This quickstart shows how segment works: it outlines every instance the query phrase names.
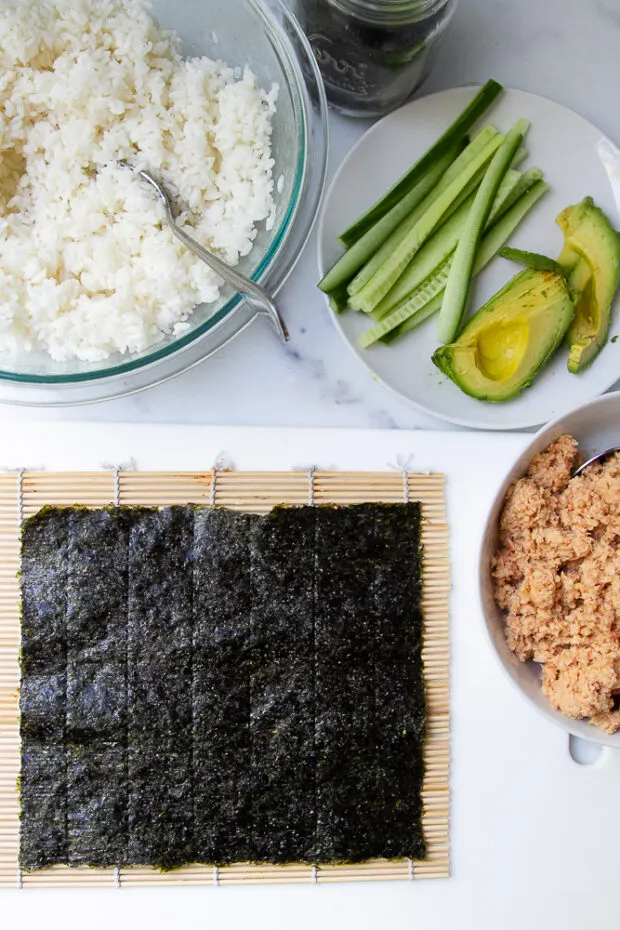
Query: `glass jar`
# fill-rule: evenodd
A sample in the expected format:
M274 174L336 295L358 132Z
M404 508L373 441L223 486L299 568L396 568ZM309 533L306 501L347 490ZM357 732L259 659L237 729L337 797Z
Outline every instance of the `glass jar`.
M345 114L370 117L380 116L405 103L432 70L438 43L455 10L457 0L291 0L291 4L311 44L323 76L328 99L332 106Z

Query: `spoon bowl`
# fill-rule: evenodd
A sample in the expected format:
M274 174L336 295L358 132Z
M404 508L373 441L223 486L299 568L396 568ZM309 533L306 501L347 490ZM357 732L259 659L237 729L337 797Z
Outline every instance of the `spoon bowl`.
M613 454L620 451L620 446L614 446L590 458L576 469L572 472L572 477L577 477L587 468L599 461L603 461Z
M178 225L175 218L171 200L166 190L155 178L150 171L136 169L127 161L119 159L119 164L130 169L141 179L150 185L157 195L164 207L167 222L174 235L191 251L221 277L224 281L249 298L257 305L258 312L266 314L269 318L283 341L289 341L289 333L274 302L264 289L247 277L224 262L200 244Z

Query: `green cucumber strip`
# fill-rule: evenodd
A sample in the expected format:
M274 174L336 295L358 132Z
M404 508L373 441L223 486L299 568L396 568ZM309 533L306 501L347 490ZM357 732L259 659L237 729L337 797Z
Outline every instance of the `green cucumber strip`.
M499 189L493 202L485 230L491 227L502 212L506 211L505 204L513 197L513 193L521 183L523 176L521 173L513 169L509 169L506 173L500 184Z
M525 145L521 145L517 151L511 163L511 168L516 169L526 159L528 155L528 151Z
M539 180L487 231L481 241L474 265L474 273L479 274L497 254L531 209L549 189L549 185L544 180Z
M399 278L396 283L372 312L373 319L379 321L404 300L430 276L434 271L456 247L475 197L471 195L467 200L433 235L412 260L405 271ZM523 177L518 171L509 170L502 181L492 208L489 225L502 208L504 203Z
M457 180L475 161L478 165L478 169L469 181L475 180L480 171L484 169L492 154L500 146L503 139L492 126L483 129L457 158L426 197L399 225L381 246L369 259L349 284L349 294L352 296L359 292L372 278L411 230L430 208ZM486 159L479 163L483 153Z
M474 179L456 200L455 202L447 212L444 218L444 222L452 215L471 194L477 190L486 172L486 166L483 166ZM509 189L512 190L516 183L521 177L521 173L511 168L507 173L504 180L508 179L505 190ZM494 204L494 208L499 207L499 193Z
M518 182L496 211L494 205L487 225L487 229L497 221L506 212L537 182L543 179L543 171L535 166L526 170L522 175Z
M420 183L399 203L360 238L350 249L345 252L329 270L318 285L321 290L329 294L344 284L348 284L355 274L380 247L387 238L414 209L431 193L445 172L460 152L458 147L449 150L424 177Z
M456 249L439 316L438 337L442 344L451 343L458 335L467 302L469 287L480 239L486 226L492 205L502 180L529 127L527 120L519 120L509 132L504 142L493 158L486 174L477 192L464 230Z
M338 314L345 312L348 308L348 294L346 289L346 285L343 285L331 292L328 302L330 309L334 312Z
M478 274L488 265L534 205L550 189L544 180L537 181L485 235L482 241L476 262L474 273ZM381 339L386 345L416 328L422 322L434 313L440 311L443 295L440 294L424 309Z
M429 278L395 310L360 337L359 344L362 348L366 348L378 341L395 327L399 326L427 305L431 300L444 291L449 277L453 258L451 253Z
M439 194L435 194L435 199L456 179L460 176L462 172L471 162L475 160L480 153L485 150L490 142L495 138L503 139L505 135L499 134L497 128L490 124L482 128L462 151L449 167L442 178L439 187Z
M424 321L440 311L443 298L443 292L432 299L426 306L422 308L405 322L380 339L385 344L389 344L395 341L402 336L420 326Z
M447 210L442 220L443 225L473 193L477 190L486 171L487 165L483 165L472 179Z
M433 275L446 259L455 249L473 202L473 194L469 199L440 227L414 257L405 271L371 313L372 318L378 322L404 301L415 291L423 285L429 277Z
M396 282L416 253L443 221L445 213L480 168L480 164L488 161L490 152L496 149L497 136L488 146L446 189L412 227L403 239L387 256L379 269L350 302L352 307L370 313Z
M351 233L347 230L340 234L337 238L338 243L343 246L346 250L350 249L381 222L384 218L391 214L393 210L398 209L403 200L413 204L411 210L425 198L432 188L431 177L436 176L437 164L443 164L445 158L456 150L457 156L469 144L470 139L467 134L455 148L449 150L439 158L436 164L428 168L417 183L398 201L393 204L389 209L375 220L368 220L358 226L356 220L355 232Z
M479 274L491 261L504 245L527 214L549 189L545 181L539 180L504 215L497 223L486 232L481 242L473 271L474 275ZM413 311L407 319L386 330L386 325L391 317L386 317L381 324L386 331L378 338L388 344L418 326L429 317L440 310L443 299L443 292L438 292L428 303ZM365 344L370 345L377 339L367 339ZM445 267L441 267L442 278L445 274ZM403 307L412 300L411 296L402 306ZM371 333L365 333L364 337L369 337ZM379 327L373 327L374 331Z
M552 272L565 277L565 271L561 265L556 261L548 257L541 254L510 247L503 247L498 254L504 258L534 270Z
M442 135L422 156L402 178L394 185L358 220L342 233L340 239L345 246L350 246L416 186L426 172L436 164L437 160L464 137L503 90L503 86L494 80L489 80L478 92L467 106Z

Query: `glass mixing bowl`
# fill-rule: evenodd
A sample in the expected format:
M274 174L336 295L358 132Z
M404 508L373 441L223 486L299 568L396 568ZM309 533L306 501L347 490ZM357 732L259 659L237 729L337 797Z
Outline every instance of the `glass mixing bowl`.
M275 181L282 177L282 190L276 193L276 217L270 231L261 223L252 251L235 266L274 296L291 272L310 233L319 208L325 177L328 145L327 106L322 83L312 51L295 18L279 0L157 0L153 0L152 9L159 22L182 36L184 55L220 58L232 65L250 65L262 86L268 88L275 82L279 85L277 109L273 122L272 151ZM90 403L132 393L165 381L201 362L247 326L257 316L257 309L230 288L224 288L217 303L198 305L190 320L192 329L179 338L170 337L140 354L112 356L104 362L56 362L44 353L25 353L20 356L0 351L0 402L27 405L66 405Z

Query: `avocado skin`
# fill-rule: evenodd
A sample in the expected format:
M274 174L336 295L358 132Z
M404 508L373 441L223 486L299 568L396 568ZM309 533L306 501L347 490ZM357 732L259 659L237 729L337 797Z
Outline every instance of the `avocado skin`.
M456 342L439 347L432 357L433 363L465 393L478 400L497 403L511 400L528 387L562 342L574 317L574 305L565 277L556 273L526 270L515 277L473 316ZM549 309L551 326L546 329L540 345L531 352L529 364L509 377L506 381L493 381L482 376L475 363L467 371L459 371L455 365L455 355L461 348L470 347L472 361L477 357L472 335L476 333L483 333L486 327L496 325L504 317L507 321L530 317L544 309L546 302ZM516 309L510 305L515 300L529 295L534 301L529 314L527 309ZM535 331L537 338L542 335L540 328ZM532 349L532 333L527 348Z
M577 204L566 208L556 219L565 236L565 245L559 260L569 276L569 284L578 296L574 321L567 333L567 342L569 346L568 370L575 375L586 369L595 359L607 341L613 300L620 278L620 240L604 212L596 205L590 196Z

